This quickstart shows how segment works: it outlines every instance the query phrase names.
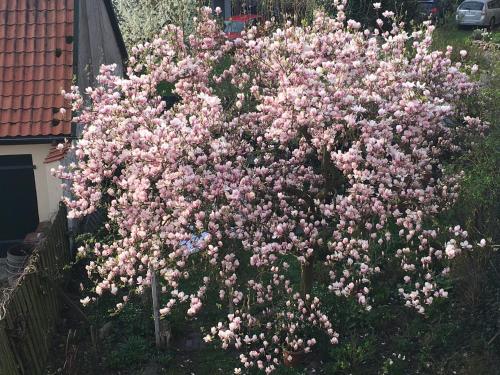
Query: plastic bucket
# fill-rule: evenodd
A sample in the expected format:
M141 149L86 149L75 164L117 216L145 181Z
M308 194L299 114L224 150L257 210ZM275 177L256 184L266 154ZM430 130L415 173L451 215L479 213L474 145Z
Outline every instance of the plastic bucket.
M14 273L20 273L24 269L26 262L28 258L28 249L23 245L16 245L12 247L7 251L7 262L6 260L8 270Z
M1 257L0 260L0 282L8 278L7 270L7 261L6 257Z

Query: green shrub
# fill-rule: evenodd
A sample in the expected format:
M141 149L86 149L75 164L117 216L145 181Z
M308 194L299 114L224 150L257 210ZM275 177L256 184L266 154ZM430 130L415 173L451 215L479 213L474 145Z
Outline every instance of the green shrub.
M111 351L110 355L106 359L106 364L109 369L117 370L131 368L135 368L149 359L150 355L150 345L146 339L140 336L130 336L123 342L117 344L115 349Z

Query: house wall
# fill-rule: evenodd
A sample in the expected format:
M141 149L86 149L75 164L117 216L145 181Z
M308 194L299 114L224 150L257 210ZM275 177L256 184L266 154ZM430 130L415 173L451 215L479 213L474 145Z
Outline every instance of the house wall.
M224 18L225 19L226 19L232 16L232 5L231 0L212 0L212 9L216 10L215 9L215 8L220 7L223 13L222 14Z
M62 194L61 181L50 174L51 168L57 168L60 163L56 162L45 164L44 161L50 149L51 144L26 144L24 145L3 145L0 148L0 155L17 155L28 154L32 155L33 163L35 166L34 172L39 219L41 221L51 220L57 212Z
M76 66L77 84L83 94L86 88L96 86L96 77L98 76L101 65L117 64L115 74L122 77L124 73L124 59L119 46L119 42L113 29L112 22L104 1L111 1L109 0L78 0L76 10L75 36L76 44ZM74 153L70 151L66 155L61 164L66 166L76 161ZM83 127L79 124L74 124L74 134L77 138L81 135ZM65 190L64 195L70 196L69 191ZM77 143L74 139L73 143Z
M102 64L117 64L116 75L123 75L124 70L123 65L122 56L120 52L118 41L113 30L111 20L103 0L80 0L78 5L77 36L77 53L78 85L82 91L89 86L95 86L96 77Z

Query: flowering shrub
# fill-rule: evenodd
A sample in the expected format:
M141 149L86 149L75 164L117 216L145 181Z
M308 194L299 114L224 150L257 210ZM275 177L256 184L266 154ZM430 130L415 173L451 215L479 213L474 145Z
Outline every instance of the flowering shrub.
M295 352L304 350L307 354L316 343L316 339L307 337L308 330L310 326L316 326L324 329L331 338L331 343L336 345L338 335L333 331L331 323L326 315L321 312L319 298L315 297L311 300L311 296L307 293L303 300L299 293L295 293L292 298L287 300L284 307L276 312L277 318L276 323L277 334L273 339L283 344L286 349L290 351Z
M98 88L88 89L89 105L76 90L69 94L85 130L75 150L78 162L58 174L70 181L74 198L67 201L71 217L82 217L103 206L107 211L107 240L80 249L80 253L92 258L86 270L96 281L96 293L142 290L151 283L152 271L158 274L168 301L160 311L166 316L179 304L187 304L187 314L194 317L207 302L207 291L217 289L220 302L228 306L229 316L213 327L206 340L219 339L225 349L232 345L244 352L240 359L245 368L257 367L271 373L283 360L283 347L311 349L315 341L305 328L321 328L335 344L337 337L332 321L317 309L321 302L314 294L316 264L329 269L329 290L340 297L353 297L369 311L371 278L394 258L406 273L400 292L408 305L423 313L433 299L447 296L438 283L448 273L450 260L473 247L460 227L452 228L452 239L431 220L455 201L460 176L445 174L445 162L467 150L468 139L485 128L480 119L469 117L461 103L477 89L462 69L464 65L450 61L451 47L444 52L430 50L433 28L429 23L423 30L407 33L400 24L393 23L391 31L363 30L358 22L345 19L344 2L337 1L336 19L318 14L310 27L286 26L272 30L270 23L260 38L253 29L234 42L227 41L205 8L195 32L186 39L178 28L168 25L152 42L134 47L127 78L113 76L113 66L102 67ZM158 92L158 86L172 85L180 101L169 108ZM296 268L301 267L301 288L290 281ZM386 11L376 22L381 29L394 15ZM279 318L290 318L277 335L273 323ZM192 280L199 280L197 291L189 290Z

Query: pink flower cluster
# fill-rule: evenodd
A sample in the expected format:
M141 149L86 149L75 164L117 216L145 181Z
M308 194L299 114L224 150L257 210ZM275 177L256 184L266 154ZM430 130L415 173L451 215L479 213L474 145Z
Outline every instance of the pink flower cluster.
M314 333L323 332L329 337L332 344L336 344L338 340L338 334L334 329L329 319L320 309L321 302L318 297L311 297L308 293L303 299L298 292L291 295L284 291L286 297L282 305L268 306L256 314L250 314L241 310L229 315L229 325L219 322L216 327L212 327L211 332L204 337L205 342L210 342L217 336L222 343L222 347L226 348L232 345L248 354L240 354L241 362L246 369L255 367L268 373L274 371L284 357L292 354L289 353L309 353L318 341L310 335Z
M86 99L75 90L65 95L72 100L84 130L76 149L77 162L57 173L70 182L73 198L66 201L72 218L85 216L104 206L111 240L80 250L94 258L88 267L89 276L96 277L96 294L133 289L140 291L151 282L151 270L157 273L170 300L160 311L167 315L176 304L189 303L188 315L196 314L205 302L207 287L219 290L219 298L231 310L226 323L220 322L207 340L217 337L224 345L250 350L241 356L244 367L259 367L270 373L282 359L278 346L311 349L316 339L297 336L291 322L284 337L271 335L263 310L274 317L286 315L312 327L320 325L335 344L337 337L327 316L319 312L309 319L319 302L314 296L300 298L290 280L290 261L302 266L316 261L329 269L331 291L340 296L352 296L369 310L371 278L385 260L397 258L408 275L400 294L417 310L446 294L437 284L440 275L446 274L447 262L469 247L459 229L458 239L439 244L442 234L429 220L455 201L460 176L446 174L444 165L452 156L466 151L468 138L485 127L479 119L468 117L462 102L477 89L458 63L451 63L451 47L445 52L431 50L433 25L410 34L387 13L377 29L364 31L359 23L345 19L344 2L336 0L339 8L335 19L319 13L311 26L274 28L268 23L261 37L253 28L235 42L226 40L207 9L203 9L195 33L186 38L179 29L168 25L152 42L134 47L126 79L113 75L113 66L102 67L98 87L86 90ZM156 89L167 82L181 100L169 109ZM200 273L206 275L197 292L184 293L185 285ZM295 312L276 311L277 301L285 299L295 306ZM402 247L394 254L386 250L394 240ZM393 23L389 32L381 29L386 22Z

